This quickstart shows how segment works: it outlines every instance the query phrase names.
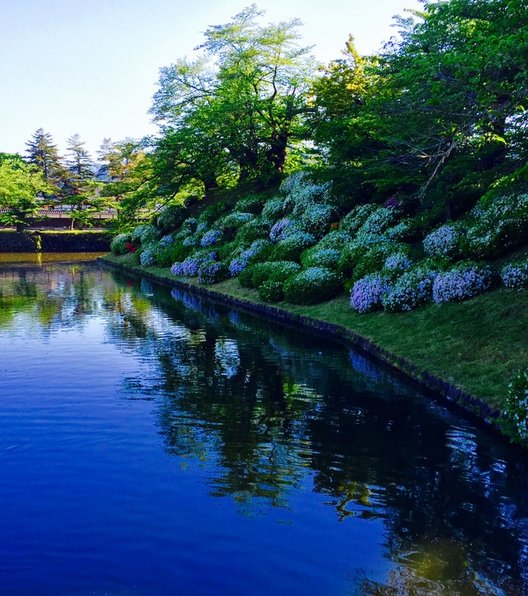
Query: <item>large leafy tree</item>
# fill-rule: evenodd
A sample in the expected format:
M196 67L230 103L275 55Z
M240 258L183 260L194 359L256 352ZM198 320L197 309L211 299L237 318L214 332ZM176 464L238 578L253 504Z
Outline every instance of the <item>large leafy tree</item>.
M384 199L398 192L409 197L417 208L443 205L444 217L450 217L465 209L497 180L523 166L527 157L525 101L528 91L528 4L519 0L450 0L439 2L424 2L423 10L414 12L406 19L399 18L399 36L391 41L380 55L369 61L350 53L346 59L331 66L316 86L316 103L319 119L317 137L333 169L356 183L358 188L370 190L370 197Z
M4 156L0 160L0 222L6 225L15 226L18 232L28 224L30 219L36 216L39 209L42 205L42 196L50 191L50 185L46 181L42 172L26 164L17 156Z
M237 15L227 24L209 27L206 32L204 43L198 48L200 55L194 60L181 60L160 70L159 88L154 97L152 113L162 129L159 146L167 162L171 147L176 171L188 178L194 176L210 188L223 176L236 169L241 180L250 179L273 182L283 171L289 146L301 138L300 116L306 111L306 92L314 69L309 50L298 45L298 20L262 26L256 22L263 14L253 5Z

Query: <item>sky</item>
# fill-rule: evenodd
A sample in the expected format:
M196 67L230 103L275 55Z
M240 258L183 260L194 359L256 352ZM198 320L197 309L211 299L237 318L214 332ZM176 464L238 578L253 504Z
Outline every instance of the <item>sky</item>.
M68 137L78 133L93 155L105 136L117 141L128 137L139 138L157 131L148 113L157 84L159 69L185 56L191 57L195 47L203 41L203 33L208 26L225 23L250 4L251 0L18 0L3 2L0 18L0 152L24 152L26 143L39 127L50 133L64 155ZM392 16L405 14L403 10L420 8L417 0L263 0L255 2L265 13L262 24L300 18L303 24L300 30L303 45L313 45L313 55L323 63L339 57L349 34L353 34L360 54L374 53L395 33Z

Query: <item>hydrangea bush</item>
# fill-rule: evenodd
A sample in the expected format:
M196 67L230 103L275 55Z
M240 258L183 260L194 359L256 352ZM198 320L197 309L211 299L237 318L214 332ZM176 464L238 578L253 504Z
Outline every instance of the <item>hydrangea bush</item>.
M202 264L216 260L216 254L212 252L202 253L189 256L183 261L174 263L171 268L171 273L176 276L193 277L197 275Z
M275 221L279 218L284 215L285 211L284 206L284 202L282 198L275 198L267 201L263 208L262 213L262 217L270 221Z
M385 261L384 268L390 271L403 272L407 270L412 266L412 262L409 256L404 252L397 252L388 256Z
M462 239L460 231L454 226L450 224L446 224L430 232L423 241L424 252L430 256L455 257L460 256L460 246Z
M422 267L418 267L410 271L405 272L402 276L398 278L390 288L381 296L381 302L384 309L390 312L406 312L412 310L420 305L431 301L433 284L437 274L435 271Z
M274 280L269 280L264 282L258 287L258 291L259 297L263 300L267 302L278 302L284 299L283 286L283 282Z
M145 267L149 267L153 266L157 264L157 256L156 252L157 247L154 245L149 245L142 250L140 254L140 262L141 266Z
M365 222L369 216L376 212L377 206L372 204L366 204L364 205L360 205L355 207L341 220L340 229L352 236L354 236Z
M378 273L368 275L361 279L355 282L352 288L350 296L350 304L353 309L360 313L366 313L381 308L384 295L389 291L391 287L389 279L385 275Z
M122 255L127 253L127 245L131 240L131 234L122 233L115 236L111 242L110 247L112 253L116 255Z
M287 218L283 218L276 222L272 227L269 233L269 237L272 242L278 242L284 234L288 228L292 225L292 221Z
M200 241L200 246L207 247L215 245L219 243L222 237L222 231L218 229L213 229L206 232L202 237Z
M231 260L228 268L231 276L237 276L248 266L251 261L264 252L269 245L269 243L264 240L255 240L248 249L242 251L238 256Z
M482 293L489 289L491 282L490 271L473 263L462 263L445 272L439 272L434 281L432 291L433 301L436 303L441 303L466 300Z
M304 252L301 256L301 262L304 267L322 267L334 270L337 269L338 264L341 254L339 250L331 248L319 248L316 246Z
M201 264L198 269L198 279L199 283L208 285L220 282L227 278L228 274L228 269L222 262L210 261Z
M132 241L141 243L143 245L147 245L151 243L156 241L159 235L158 229L154 226L150 224L143 224L136 227L132 233Z
M501 278L504 285L507 289L519 290L528 288L528 260L522 262L509 264L502 268L501 273Z
M335 211L332 206L323 204L311 204L305 209L300 218L300 225L302 229L315 236L320 239L328 230L335 216Z
M166 207L161 211L157 218L156 223L157 228L163 233L168 233L180 227L188 214L188 210L181 204L174 204Z
M302 252L307 248L313 245L316 241L315 237L308 233L300 230L296 230L277 243L272 251L271 256L274 260L298 260Z
M301 266L297 263L289 261L275 261L271 262L267 261L266 262L258 263L249 266L240 274L239 279L240 284L244 287L258 288L264 282L269 280L278 281L284 281L289 277L293 276L301 270Z
M309 267L286 280L283 287L285 300L295 304L312 304L326 300L335 296L342 290L342 281L340 276L335 272L322 267Z
M268 238L271 227L270 222L260 217L257 217L244 224L239 228L235 238L237 241L246 242L251 242L258 239Z

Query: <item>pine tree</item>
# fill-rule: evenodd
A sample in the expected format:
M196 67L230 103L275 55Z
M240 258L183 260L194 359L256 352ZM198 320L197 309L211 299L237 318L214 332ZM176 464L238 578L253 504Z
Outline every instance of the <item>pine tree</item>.
M42 173L46 182L50 183L58 187L63 182L65 174L65 170L58 153L57 147L53 142L51 134L46 132L40 127L34 134L31 140L26 143L27 162L37 167Z

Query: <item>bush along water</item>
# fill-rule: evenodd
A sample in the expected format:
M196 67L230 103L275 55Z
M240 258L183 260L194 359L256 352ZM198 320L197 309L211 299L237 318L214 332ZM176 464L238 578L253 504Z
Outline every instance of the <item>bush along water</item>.
M507 435L515 442L528 447L528 371L519 371L509 385L507 397L499 423Z
M368 202L346 208L346 201L332 196L330 184L317 184L305 173L297 173L284 180L275 195L257 193L235 200L222 199L203 208L191 210L184 205L170 205L158 213L154 219L114 238L110 248L115 255L133 254L142 267L170 267L174 276L197 277L198 283L215 284L229 277L237 279L242 286L256 289L262 300L309 304L324 301L350 289L350 307L360 314L382 309L388 312L406 312L428 303L443 303L470 299L499 285L509 290L522 291L528 289L528 259L508 259L508 254L528 242L528 194L485 196L457 220L439 223L438 212L412 214L396 196L382 204ZM491 260L499 256L503 260L499 268Z

